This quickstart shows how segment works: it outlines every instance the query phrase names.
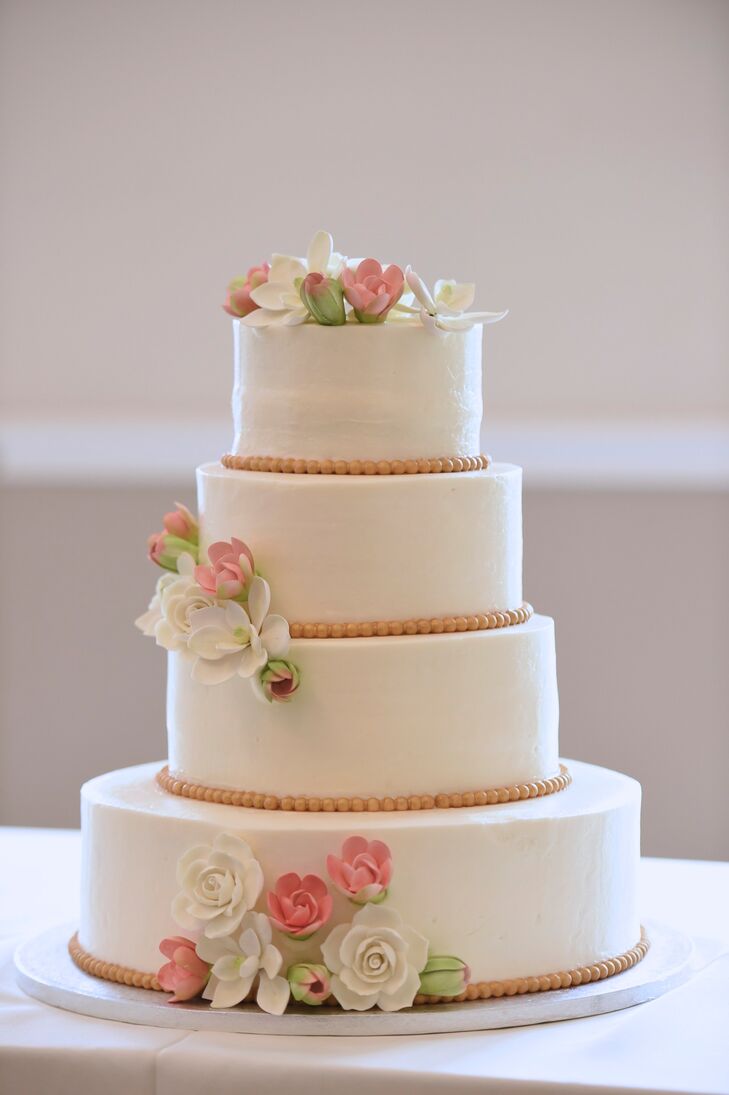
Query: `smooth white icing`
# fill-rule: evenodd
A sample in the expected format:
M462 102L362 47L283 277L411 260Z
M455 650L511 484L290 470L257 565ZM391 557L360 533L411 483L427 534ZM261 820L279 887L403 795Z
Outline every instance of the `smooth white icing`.
M442 457L479 454L482 411L481 325L466 331L429 331L418 325L365 325L353 323L340 327L325 327L314 324L253 329L234 321L233 451L237 454L315 459L374 460Z
M367 796L461 792L531 781L556 774L558 767L558 704L553 620L535 615L528 623L499 630L440 635L293 641L288 657L301 669L302 685L289 704L266 704L256 697L247 680L237 678L211 687L191 680L189 655L169 654L167 718L170 766L175 773L203 784L282 795Z
M215 463L197 469L202 551L215 541L238 537L251 546L257 567L272 587L272 610L285 616L289 622L341 622L387 620L464 615L520 606L522 599L521 468L497 463L485 471L452 474L361 477L275 474L229 470Z
M245 838L263 867L267 891L284 872L313 873L326 877L326 854L338 854L344 838L354 833L385 841L393 852L394 872L387 900L413 928L430 940L432 954L456 954L470 965L474 981L550 973L601 960L630 948L638 941L637 874L639 851L640 786L633 779L607 770L567 760L575 781L567 790L544 798L490 807L403 813L321 814L251 810L187 800L161 791L152 780L159 764L116 771L89 781L82 790L83 858L80 943L96 957L144 971L156 971L163 961L156 947L163 937L180 934L169 909L178 889L175 874L177 859L194 844L209 844L221 830ZM308 943L291 944L276 933L275 943L285 945L287 962L317 955L318 935ZM351 919L354 907L337 896L331 926Z

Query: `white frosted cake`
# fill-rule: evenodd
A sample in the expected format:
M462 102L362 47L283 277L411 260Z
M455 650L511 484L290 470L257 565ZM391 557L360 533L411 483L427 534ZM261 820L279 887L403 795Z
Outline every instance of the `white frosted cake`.
M470 1000L562 988L621 973L646 953L636 906L641 787L627 776L558 757L558 707L553 620L535 613L522 595L521 469L482 454L482 327L502 314L470 312L473 286L438 281L432 293L412 270L338 256L327 233L318 233L303 260L279 255L231 283L225 308L234 317L234 444L221 461L198 468L198 518L180 505L150 541L150 556L164 571L140 628L168 650L168 761L101 775L82 789L83 877L81 924L69 947L77 964L99 977L172 993L172 1003L200 996L222 1009L250 1001L276 1015L295 1005L394 1010L449 1000Z

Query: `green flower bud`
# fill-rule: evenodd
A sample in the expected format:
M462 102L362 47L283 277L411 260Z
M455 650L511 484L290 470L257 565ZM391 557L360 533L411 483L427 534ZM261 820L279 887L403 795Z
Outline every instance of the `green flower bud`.
M318 964L301 963L288 967L287 976L293 998L298 1002L302 1002L312 1006L319 1006L331 995L330 973L326 966Z
M420 993L427 995L450 997L459 996L464 992L470 978L470 971L467 965L459 958L452 956L435 956L429 958L427 963L420 975Z
M312 317L321 325L343 325L346 321L342 285L337 279L329 278L317 272L306 275L300 286L299 291L302 301Z

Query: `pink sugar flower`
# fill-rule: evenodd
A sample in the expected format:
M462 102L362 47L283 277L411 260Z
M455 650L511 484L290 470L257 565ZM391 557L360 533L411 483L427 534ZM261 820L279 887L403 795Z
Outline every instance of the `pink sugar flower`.
M251 292L268 281L270 266L265 262L259 266L254 266L249 269L245 278L241 277L234 278L229 284L223 308L228 314L236 318L242 318L259 307L251 297Z
M148 554L151 561L164 568L173 571L177 571L177 560L180 554L185 553L192 555L197 560L199 532L197 522L187 507L180 503L176 503L177 509L165 514L163 520L164 527L162 531L151 535L148 539Z
M276 927L291 938L301 940L307 939L330 919L334 899L328 894L326 883L317 875L307 875L302 879L297 873L289 873L280 877L276 883L274 892L267 893L267 900L270 918Z
M163 990L173 992L170 1003L183 1002L199 995L207 983L211 966L196 955L194 942L183 937L170 937L162 940L159 949L169 961L158 970L157 978Z
M327 870L335 886L355 904L378 903L383 901L387 894L387 888L392 876L392 860L390 850L386 844L377 840L368 842L363 836L351 836L343 843L341 858L331 855L327 856Z
M397 265L390 265L384 271L377 260L369 258L361 261L355 271L345 266L341 278L346 299L351 304L358 322L369 323L383 322L388 312L397 302L402 294L404 285L404 273Z
M252 553L246 544L233 536L230 543L223 541L213 543L208 550L210 565L198 565L195 569L195 580L207 592L213 594L222 599L245 600L247 595L247 589L254 575L254 561Z
M287 977L294 1000L313 1006L320 1006L331 994L331 975L327 968L320 964L301 963L291 966L287 972Z

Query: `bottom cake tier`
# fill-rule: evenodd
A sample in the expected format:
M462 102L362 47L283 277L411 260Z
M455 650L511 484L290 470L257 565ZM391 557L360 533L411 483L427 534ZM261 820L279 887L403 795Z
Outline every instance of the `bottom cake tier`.
M163 939L184 935L195 939L193 915L199 914L198 932L217 942L236 935L236 919L249 907L270 914L267 894L279 892L272 942L282 954L282 976L292 964L322 964L322 942L358 918L400 917L405 931L425 939L430 956L458 956L467 968L463 978L472 984L511 978L532 978L606 962L630 951L640 939L637 888L641 791L638 782L621 774L577 762L566 762L573 778L567 789L543 798L461 809L396 812L305 813L259 810L186 799L164 792L155 781L159 763L124 769L91 780L82 789L83 860L81 918L76 950L92 973L114 967L154 974L163 962L158 946ZM310 897L303 913L293 912L278 881L292 873L325 879L329 894ZM254 859L241 859L242 888L220 891L221 879L241 845L228 837L244 839ZM342 846L352 836L379 843L367 849L370 874L354 875L348 864L358 845ZM304 876L301 889L313 888Z

